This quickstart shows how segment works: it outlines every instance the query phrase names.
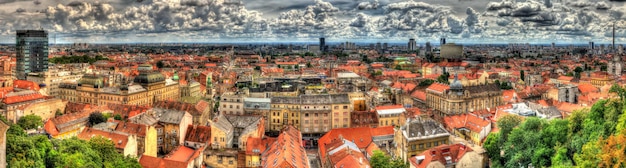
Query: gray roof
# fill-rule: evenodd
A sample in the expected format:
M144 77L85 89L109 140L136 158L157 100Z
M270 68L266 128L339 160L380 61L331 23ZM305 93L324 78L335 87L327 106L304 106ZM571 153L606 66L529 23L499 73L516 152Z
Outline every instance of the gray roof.
M218 120L213 122L212 123L211 127L215 127L226 132L228 135L228 133L232 133L233 126L227 118L223 115L219 115L216 120Z
M502 91L501 90L499 86L495 84L485 84L487 85L470 86L466 86L463 88L473 94L484 92L495 91L500 92L498 91Z
M422 118L418 117L418 118L413 119L408 122L404 129L408 130L405 135L409 138L425 138L432 137L440 135L446 135L446 133L449 137L449 133L438 123L434 120L429 118Z
M160 113L159 117L159 122L175 124L179 124L184 116L185 114L185 112L183 111L173 110L157 108L152 108L159 111Z

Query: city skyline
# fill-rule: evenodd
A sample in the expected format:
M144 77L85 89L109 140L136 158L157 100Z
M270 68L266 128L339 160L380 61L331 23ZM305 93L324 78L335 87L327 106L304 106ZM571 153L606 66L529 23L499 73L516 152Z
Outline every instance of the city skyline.
M227 0L149 0L127 1L113 0L101 2L87 1L82 2L63 0L46 1L20 0L0 0L0 24L7 25L0 28L0 43L15 43L15 30L24 29L43 29L49 31L50 44L63 43L131 43L136 42L173 43L218 43L241 42L285 42L289 41L314 42L320 37L325 37L330 42L354 41L402 43L413 37L419 44L427 41L435 42L442 37L448 38L449 42L466 43L532 43L547 44L554 42L565 44L582 44L592 41L598 43L610 43L612 23L616 23L616 43L622 44L626 36L624 17L623 13L626 3L617 1L575 0L532 0L520 1L500 0L470 1L448 0L443 1L381 0L362 1L340 0L306 0L288 1L278 0L263 2L248 0L239 1Z

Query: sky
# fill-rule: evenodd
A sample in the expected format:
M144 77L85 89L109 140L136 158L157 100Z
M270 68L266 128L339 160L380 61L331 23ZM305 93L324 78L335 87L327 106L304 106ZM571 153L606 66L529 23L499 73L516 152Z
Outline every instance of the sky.
M97 1L85 0L81 1L67 0L0 0L0 43L15 43L15 29L43 29L49 31L51 43L128 43L132 42L155 43L184 42L190 43L201 42L213 43L226 42L263 42L316 41L320 37L325 37L330 42L350 41L355 42L402 42L412 38L421 43L426 41L437 42L439 38L447 38L449 42L466 43L585 43L591 41L598 43L609 43L612 38L612 26L616 26L616 43L620 44L626 42L626 0L426 0L422 1L414 0L103 0Z

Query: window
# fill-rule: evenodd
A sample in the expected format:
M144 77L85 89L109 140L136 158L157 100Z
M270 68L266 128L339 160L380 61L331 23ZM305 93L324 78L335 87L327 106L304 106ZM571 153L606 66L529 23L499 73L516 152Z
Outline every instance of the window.
M304 124L305 122L305 124L309 124L309 120L305 120Z
M324 117L328 117L328 113L324 113Z
M431 147L431 143L429 141L427 144L426 142L426 147L429 148Z
M334 109L339 109L339 106L334 106Z
M419 149L423 149L424 148L424 144L422 143L419 144Z
M437 142L436 140L434 143L434 146L438 146L439 144L438 140Z
M328 120L324 120L324 124L328 124Z
M348 106L343 106L343 109L348 109Z
M412 150L416 150L416 145L414 143L411 147Z
M307 113L305 113L305 117L309 117L309 114Z

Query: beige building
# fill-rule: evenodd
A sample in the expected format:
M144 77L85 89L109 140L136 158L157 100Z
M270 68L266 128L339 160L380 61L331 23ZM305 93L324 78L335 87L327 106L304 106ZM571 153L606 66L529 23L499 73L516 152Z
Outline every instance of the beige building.
M490 84L484 83L476 85L463 86L456 76L455 80L449 85L438 83L433 84L426 89L426 102L427 106L436 110L439 115L449 115L462 114L474 111L497 107L498 106L504 104L502 97L502 92L497 84Z
M227 92L221 95L219 103L220 104L219 109L220 114L237 115L243 115L244 113L244 107L243 109L244 104L243 102L245 95L236 93L234 92Z
M170 79L166 79L160 72L151 72L143 71L135 78L133 84L129 85L126 84L119 87L105 85L108 79L101 75L93 74L84 75L76 84L61 84L59 94L62 99L72 102L99 105L105 105L110 103L114 104L143 105L151 105L157 101L170 100L177 100L180 96L178 83Z
M390 105L386 106L380 106L376 107L376 112L378 116L378 120L379 122L378 126L381 127L386 126L390 126L403 125L404 121L401 120L402 116L406 111L406 109L401 105Z
M18 108L16 112L17 112L18 116L35 115L40 116L44 121L51 118L54 118L57 111L62 112L65 110L65 105L66 107L67 102L63 102L62 100L57 98L52 98L54 99L49 99L37 102Z
M29 73L27 77L26 77L28 81L32 81L37 83L43 86L40 92L45 95L57 97L58 99L60 92L60 85L65 81L74 81L78 80L83 76L82 73L77 73L66 71L51 70L53 71L34 73Z
M440 145L449 143L450 134L438 123L432 119L426 118L416 117L418 118L410 118L408 122L404 125L399 128L396 128L395 131L394 142L397 144L395 148L395 156L401 158L405 162L410 158L420 154L424 151L435 147Z

